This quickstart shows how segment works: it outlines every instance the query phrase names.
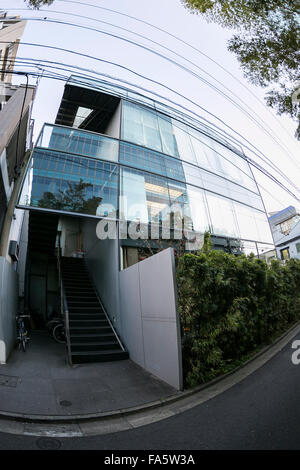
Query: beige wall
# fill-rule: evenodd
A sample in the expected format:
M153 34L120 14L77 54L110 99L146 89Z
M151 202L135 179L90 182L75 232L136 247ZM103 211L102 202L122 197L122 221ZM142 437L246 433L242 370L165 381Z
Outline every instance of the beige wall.
M23 105L24 95L26 93L26 97L22 117L26 114L26 113L34 97L35 86L29 86L26 91L26 85L21 85L14 93L0 113L0 156L7 145L10 139L18 125L20 118L21 110Z
M4 59L5 55L6 48L9 47L9 43L15 42L20 40L24 31L26 25L26 21L21 21L14 24L11 24L0 30L0 41L4 41L0 43L0 60L1 68L3 68L2 60ZM14 62L17 52L18 48L18 44L15 44L14 48L13 48L12 52L8 58L9 60L9 69L12 70L13 68ZM9 83L11 82L12 75L7 73L0 76L2 81Z

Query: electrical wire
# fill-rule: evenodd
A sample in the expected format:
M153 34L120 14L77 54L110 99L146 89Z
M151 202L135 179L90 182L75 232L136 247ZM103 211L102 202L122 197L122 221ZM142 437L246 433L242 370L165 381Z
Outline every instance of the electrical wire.
M262 167L248 157L246 157L246 159L253 167L257 169L270 179L288 193L299 202L299 198L296 196L285 186L276 178L268 172ZM44 77L53 79L54 78L65 81L69 77L64 75L53 73L47 74L49 75L44 74ZM41 72L37 73L32 72L31 75L34 76L40 76ZM20 75L24 75L24 72L14 72L16 71L12 72ZM85 83L87 82L82 82Z
M232 78L250 93L254 98L257 101L261 104L278 123L287 134L290 138L291 136L290 134L282 124L271 112L266 106L264 102L259 99L251 89L247 86L226 68L214 59L207 54L206 54L198 48L179 37L151 23L131 15L112 9L106 7L102 7L98 5L94 5L86 2L81 2L70 0L55 0L58 2L69 3L87 6L97 9L110 12L124 17L129 18L135 21L148 26L155 30L159 31L176 40L181 43L190 48L207 59L213 63L227 74Z
M212 75L187 58L160 43L140 34L123 27L101 20L82 15L61 11L51 10L51 13L77 17L105 24L133 34L150 42L164 49L189 63L194 66L199 70L207 75L238 99L243 105L251 111L256 118L253 118L243 107L217 87L197 74L196 74L190 69L184 69L189 73L198 79L224 97L235 106L239 109L253 122L263 130L275 143L281 147L284 152L288 154L291 159L291 156L288 149L280 139L273 135L273 130L249 105L230 89ZM29 11L25 8L12 8L11 11ZM39 9L39 12L47 12L49 10ZM259 122L259 119L262 123L262 126Z
M298 191L298 187L293 184L279 168L258 149L240 134L235 131L231 126L225 125L228 127L234 132L235 132L242 138L247 142L254 148L264 156L269 163L268 164L276 171L290 184ZM118 64L88 55L88 58L92 58L95 60L110 64L121 68L125 68L127 72L128 71L153 83L153 80L138 73L127 67L122 66ZM144 91L146 91L166 100L194 114L199 117L197 114L177 103L151 91L145 89L136 85L135 87L140 88ZM58 50L62 50L65 52L69 52L78 55L82 55L86 58L86 54L77 53L63 48L58 48L53 46L43 45L37 45L30 43L24 43L32 46L44 47L53 49ZM259 158L263 160L263 158L248 147L243 144L247 149L251 151ZM165 85L155 81L155 83L169 90L171 89ZM175 90L171 90L175 93L178 94ZM203 108L195 103L194 103L198 107ZM206 120L211 125L215 125ZM98 74L95 70L93 73ZM183 95L179 94L179 95L184 97Z
M21 43L24 45L28 45L48 48L56 50L62 50L69 53L91 58L98 61L108 63L117 67L126 69L128 71L151 82L155 81L136 72L124 66L109 61L73 51L64 48L60 48L52 46L29 43ZM234 130L231 126L227 125L225 126L228 127L234 132L247 142L255 149L259 152L269 161L268 165L269 165L276 171L287 181L287 177L281 172L281 170L276 167L271 160L267 158L264 154L239 133ZM187 108L159 94L152 91L146 90L146 89L135 84L135 87L143 90L169 102L191 113L199 118L199 117L199 115ZM242 145L247 149L253 153L260 159L264 161L261 155L260 155L255 152L250 148L243 143ZM203 120L207 122L212 126L220 130L220 128L206 119L202 117L200 117ZM171 89L157 81L156 83L165 88ZM222 130L222 131L227 137L232 138L226 131ZM298 189L290 180L288 182L298 190ZM201 109L205 109L196 103L193 103ZM175 94L178 94L184 98L184 96L174 91ZM129 82L123 81L127 84ZM1 43L6 41L0 41ZM109 77L112 78L117 79L114 77Z
M121 40L141 48L161 57L186 71L190 70L179 64L175 61L154 50L129 39L112 33L95 28L59 20L36 18L22 18L25 20L30 21L45 22L71 26L73 27L87 30L110 36ZM192 100L188 98L182 94L177 92L171 88L156 81L135 72L136 74L145 79L152 81L152 82L164 87L173 93L174 93L200 109L214 118L230 129L242 138L249 144L253 146L258 152L263 153L252 144L244 137L230 126L218 116L212 113ZM273 161L269 160L271 165ZM262 127L259 123L258 126ZM266 155L263 156L267 159ZM122 68L126 68L123 65Z

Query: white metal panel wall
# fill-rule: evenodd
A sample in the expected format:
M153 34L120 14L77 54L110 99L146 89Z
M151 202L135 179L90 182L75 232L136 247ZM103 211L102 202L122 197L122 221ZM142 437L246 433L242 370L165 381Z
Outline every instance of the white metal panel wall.
M182 389L182 367L180 325L176 305L176 290L174 253L171 247L157 254L120 272L120 303L122 323L122 338L129 352L131 359L149 372L166 382L177 389Z
M15 318L17 313L18 305L18 275L11 265L4 257L0 257L0 363L6 363L8 357L14 345L16 337L16 322Z

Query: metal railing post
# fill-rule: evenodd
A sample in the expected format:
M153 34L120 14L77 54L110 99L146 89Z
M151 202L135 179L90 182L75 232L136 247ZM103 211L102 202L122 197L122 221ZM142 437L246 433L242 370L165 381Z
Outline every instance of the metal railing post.
M60 242L61 232L57 232L57 261L59 277L60 298L61 312L64 321L67 351L67 361L70 366L72 366L71 346L70 341L69 315L67 303L63 283L62 277L61 262L61 249Z

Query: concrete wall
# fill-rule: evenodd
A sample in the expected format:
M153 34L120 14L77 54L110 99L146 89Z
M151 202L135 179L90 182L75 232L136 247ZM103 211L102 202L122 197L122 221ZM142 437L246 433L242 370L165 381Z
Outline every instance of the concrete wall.
M61 216L59 220L58 231L61 231L61 242L62 256L71 257L75 254L79 247L79 236L81 225L81 219L77 217L67 217Z
M120 283L120 301L122 324L122 338L132 360L151 373L177 389L182 389L182 366L180 329L179 318L177 312L174 253L172 248L169 248L147 259L124 270L119 273Z
M105 135L106 134L111 137L118 138L120 137L120 130L121 110L121 100L120 102L116 109L112 118L105 131Z
M0 155L8 143L15 130L16 130L19 122L21 110L23 105L24 97L25 93L26 93L26 97L23 109L23 113L22 117L24 117L27 112L30 105L34 97L35 87L29 86L26 91L26 87L22 84L15 92L9 100L3 109L0 113Z
M96 288L103 302L109 316L115 328L122 338L121 324L119 302L119 265L118 240L113 240L109 239L103 240L98 239L96 235L96 230L97 220L86 219L82 224L82 232L83 248L85 253L85 257L88 268Z
M16 337L16 322L15 318L18 310L18 275L11 265L4 257L0 257L0 332L0 363L6 363L8 357L15 343Z
M276 248L278 258L281 260L281 250L288 248L289 250L290 258L299 259L300 259L300 252L298 252L296 244L300 244L300 235L299 238L293 241L289 242L287 240L286 244L283 244L277 247Z

